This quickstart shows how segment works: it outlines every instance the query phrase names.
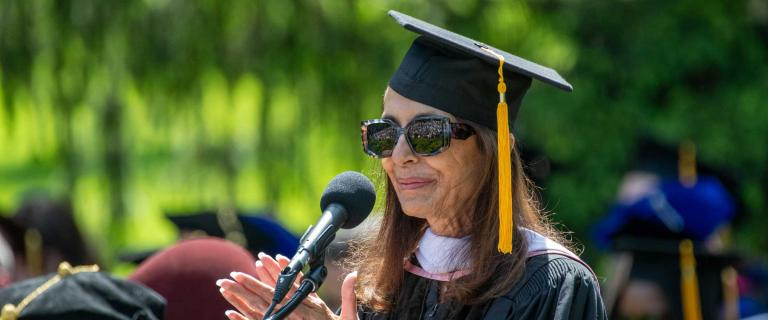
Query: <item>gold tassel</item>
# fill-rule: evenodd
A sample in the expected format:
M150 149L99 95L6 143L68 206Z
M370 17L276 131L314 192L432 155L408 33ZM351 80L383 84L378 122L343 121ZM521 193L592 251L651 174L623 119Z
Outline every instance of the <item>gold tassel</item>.
M702 320L700 302L700 298L698 284L698 280L696 272L696 266L693 245L691 240L686 239L681 241L679 246L681 275L681 290L683 306L683 318L686 320Z
M42 236L39 231L33 228L31 228L26 231L24 235L25 251L27 267L30 276L36 276L44 274L43 247L43 241Z
M508 119L508 106L505 99L506 86L503 75L504 57L486 47L480 47L485 51L493 55L499 59L499 66L498 70L499 78L499 83L497 87L499 95L499 102L497 106L497 136L498 158L498 191L499 199L498 203L499 207L499 232L498 251L505 254L511 253L513 248L513 233L514 229L513 216L513 196L511 172L511 157L510 134Z
M689 188L695 186L697 181L696 158L696 148L692 141L685 141L679 146L678 155L678 171L680 183Z
M511 164L509 130L507 118L508 110L508 105L503 101L498 104L497 113L498 139L497 137L498 151L499 191L499 237L498 250L502 253L511 253L513 241L513 207L512 198L513 194L511 182Z

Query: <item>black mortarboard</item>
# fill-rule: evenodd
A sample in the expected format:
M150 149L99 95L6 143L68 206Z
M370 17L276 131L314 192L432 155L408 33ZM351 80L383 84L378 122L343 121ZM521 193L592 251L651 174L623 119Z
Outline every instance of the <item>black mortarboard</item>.
M533 79L546 83L566 91L572 91L572 86L554 70L516 56L480 42L449 31L391 9L388 13L403 27L420 35L413 43L403 59L399 68L392 77L389 84L392 89L403 96L450 113L459 118L469 120L495 130L497 126L496 109L499 98L496 88L498 81L497 68L500 60L482 48L489 49L504 57L505 82L507 87L506 98L509 108L509 124L514 123L521 102Z
M165 301L159 294L140 284L125 280L115 278L105 273L95 271L95 266L73 267L63 262L57 274L42 276L22 281L0 290L0 300L3 305L1 320L48 319L67 320L71 319L120 320L149 320L162 319L165 305Z
M201 236L209 236L227 239L243 246L254 255L263 252L271 255L280 254L288 256L294 253L299 244L297 237L276 222L262 214L226 214L221 211L208 210L192 213L176 213L166 216L181 233L197 233ZM148 252L125 254L121 256L122 260L139 263L157 251L153 250Z
M716 176L733 193L737 188L739 179L734 172L725 168L714 166L701 160L698 155L700 147L690 141L684 140L677 143L669 143L663 142L655 138L647 136L642 136L636 143L633 156L632 170L653 173L663 177L676 177L682 179L681 174L685 174L685 171L693 171L694 174L705 176ZM689 166L694 168L685 168Z
M289 255L293 254L298 245L298 238L272 219L264 217L263 215L243 214L237 214L236 216L246 243L244 245L249 251L255 255L262 252L272 255L278 254ZM237 227L229 228L221 217L221 214L213 211L208 211L195 214L179 215L168 216L168 219L182 231L201 231L210 236L224 238L229 238L228 233L236 231Z
M499 179L498 183L499 197L499 233L498 250L503 253L512 253L513 233L512 202L513 196L511 174L511 153L510 128L516 118L523 98L534 79L571 92L572 86L553 70L487 45L390 9L389 15L405 28L420 35L412 44L389 83L389 87L402 96L449 113L461 119L467 120L491 129L497 132L498 161Z

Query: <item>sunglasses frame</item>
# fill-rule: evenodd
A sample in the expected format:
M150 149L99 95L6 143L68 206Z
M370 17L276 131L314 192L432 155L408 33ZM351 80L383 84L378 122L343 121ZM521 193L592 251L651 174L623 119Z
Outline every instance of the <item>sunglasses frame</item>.
M451 138L455 139L464 140L475 134L475 130L468 124L464 123L451 122L448 117L440 116L420 116L411 120L405 127L401 127L394 121L390 119L382 118L366 120L361 122L361 134L363 151L370 156L376 158L386 158L391 156L391 150L389 155L379 155L369 149L368 144L368 126L374 124L387 124L393 127L396 131L395 142L395 147L398 142L401 135L405 134L406 141L411 151L418 156L433 156L443 152L450 146ZM442 131L443 146L434 152L426 153L421 153L416 151L407 132L413 123L420 120L440 120L443 126Z

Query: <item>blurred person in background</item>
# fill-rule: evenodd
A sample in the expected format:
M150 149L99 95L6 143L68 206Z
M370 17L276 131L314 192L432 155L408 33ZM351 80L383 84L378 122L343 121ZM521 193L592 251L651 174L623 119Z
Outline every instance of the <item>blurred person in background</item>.
M74 265L97 264L98 260L93 250L84 239L75 221L70 203L66 201L55 200L45 196L36 195L25 198L19 207L10 219L19 230L14 233L21 233L20 240L21 255L17 256L15 276L17 280L40 275L56 271L59 264L64 261Z
M729 250L728 233L740 207L733 195L737 194L725 174L696 164L696 147L690 142L682 142L677 150L653 140L644 140L639 143L635 167L624 176L619 188L616 201L607 215L595 227L598 244L614 253L609 258L610 275L603 291L611 319L739 319L739 292L736 268L740 263L740 256Z

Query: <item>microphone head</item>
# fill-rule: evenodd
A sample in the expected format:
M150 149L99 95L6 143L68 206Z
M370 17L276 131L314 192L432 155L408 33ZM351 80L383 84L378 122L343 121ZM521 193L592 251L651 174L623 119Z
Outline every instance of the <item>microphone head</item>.
M334 177L329 183L323 193L320 202L321 210L325 210L328 205L332 203L336 203L343 206L349 215L341 228L350 229L355 227L361 223L370 213L374 205L376 197L375 189L371 181L365 176L357 172L350 171L346 171Z

